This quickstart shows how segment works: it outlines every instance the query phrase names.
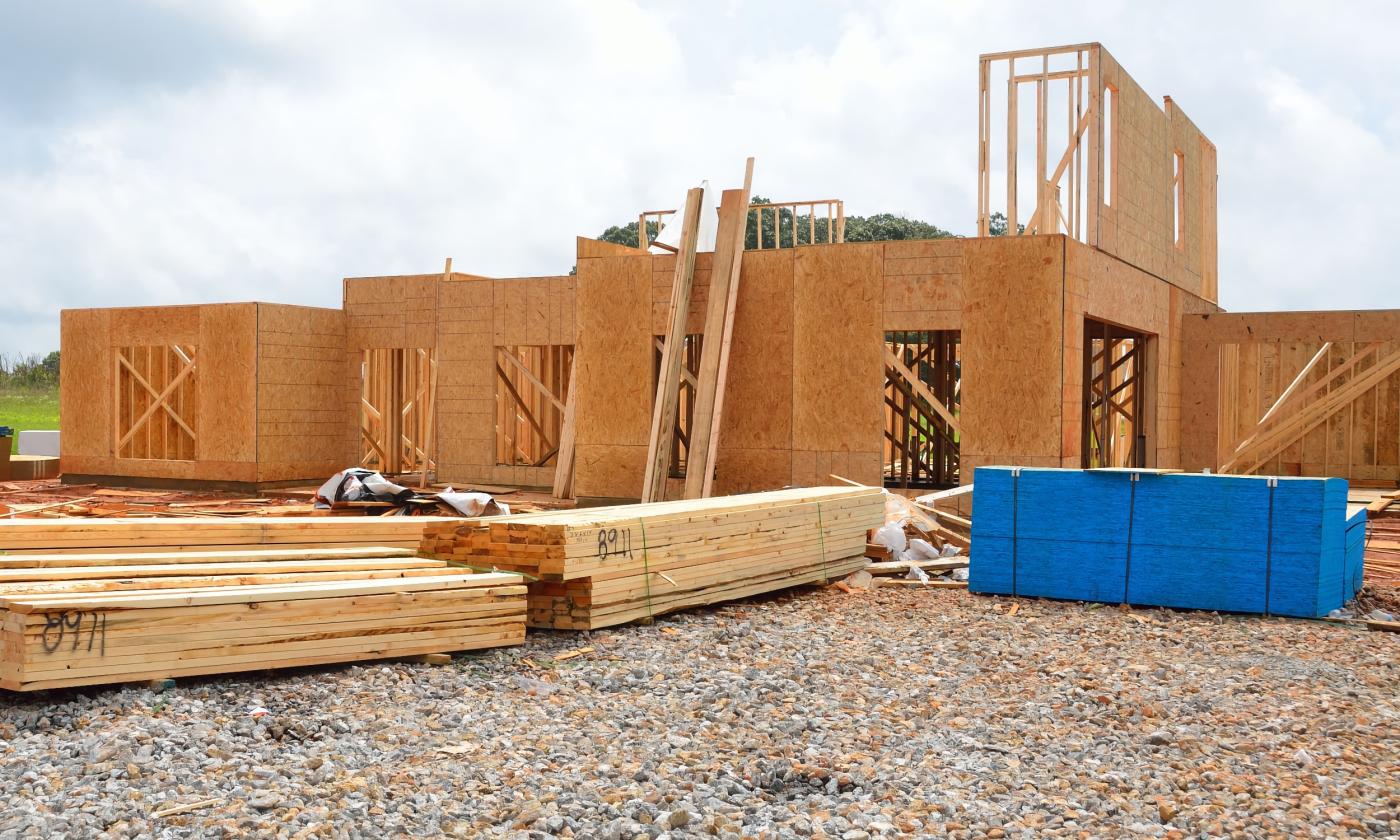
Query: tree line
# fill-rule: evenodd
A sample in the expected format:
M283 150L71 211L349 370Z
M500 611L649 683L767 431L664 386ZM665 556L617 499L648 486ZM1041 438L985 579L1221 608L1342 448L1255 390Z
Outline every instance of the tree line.
M749 213L746 235L746 250L758 247L760 224L764 247L771 247L775 240L774 225L777 224L777 241L781 247L792 247L795 233L797 245L813 244L813 233L818 244L831 241L828 235L829 219L819 215L813 225L808 214L797 214L795 226L793 209L780 207L776 212ZM928 222L890 213L881 213L868 216L847 216L845 220L844 242L857 242L953 238L957 235ZM598 240L638 248L638 221L633 221L623 225L611 226L598 236ZM1007 221L1003 213L997 212L990 217L990 232L992 236L1006 235ZM654 241L659 230L658 222L647 221L648 241ZM755 195L750 201L753 206L772 204L771 199ZM1024 225L1018 225L1019 232L1024 232Z
M59 386L60 351L52 351L46 355L30 354L0 354L0 389L42 389Z

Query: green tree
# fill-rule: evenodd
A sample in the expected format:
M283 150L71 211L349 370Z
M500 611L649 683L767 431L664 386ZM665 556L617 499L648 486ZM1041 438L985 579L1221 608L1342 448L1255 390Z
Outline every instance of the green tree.
M597 237L598 240L631 247L639 247L638 232L638 223L634 221L622 226L613 226L606 229L602 234ZM647 221L648 242L654 241L659 230L659 224L654 221Z
M794 211L790 208L779 208L776 212L777 233L775 235L775 213L770 210L749 213L745 242L746 249L757 249L761 225L764 248L773 248L775 240L782 247L793 247L794 227L797 245L812 245L814 232L817 244L832 241L827 232L831 221L819 211L814 225L809 213L797 213L794 226ZM930 223L893 214L885 213L868 216L846 216L843 241L850 242L938 239L956 236L950 232ZM638 246L636 221L624 225L608 227L597 239L632 247ZM755 195L751 199L751 206L767 206L774 203L766 197ZM649 242L655 239L659 225L648 221Z
M1002 236L1007 235L1008 229L1008 221L1005 215L999 211L993 213L989 218L989 234L992 236ZM1022 224L1017 224L1018 233L1024 234L1025 226Z

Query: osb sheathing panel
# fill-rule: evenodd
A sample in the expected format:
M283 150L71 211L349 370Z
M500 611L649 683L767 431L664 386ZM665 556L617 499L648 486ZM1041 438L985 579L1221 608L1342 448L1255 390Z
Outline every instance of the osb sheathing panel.
M961 329L963 240L951 238L938 240L883 243L883 327L884 331Z
M491 483L495 480L489 473L494 461L494 394L495 370L494 333L497 281L453 278L438 287L438 354L439 362L435 436L435 446L438 476L440 481Z
M961 435L962 481L968 483L976 466L988 463L1059 466L1061 455L1061 418L1065 237L1058 236L976 238L964 240Z
M200 310L200 334L198 342L197 369L200 411L196 452L198 461L256 461L257 349L257 304L204 305Z
M353 428L345 422L344 405L350 384L345 376L346 328L342 310L271 304L258 304L258 362L257 441L258 480L263 482L326 477L353 463L349 450Z
M1105 197L1110 200L1099 208L1098 247L1158 277L1168 278L1168 251L1172 226L1171 197L1171 160L1168 118L1156 103L1105 50L1099 50L1102 83L1117 89L1116 106L1110 113L1112 184L1104 183Z
M490 281L494 289L493 326L493 339L496 346L573 344L573 299L574 277L542 277L501 279Z
M1149 354L1156 364L1155 388L1147 395L1147 422L1151 423L1149 466L1174 469L1179 461L1180 382L1175 361L1180 358L1175 326L1179 316L1181 296L1188 294L1126 263L1073 240L1066 240L1064 307L1064 336L1061 444L1062 466L1079 466L1082 458L1082 418L1084 323L1086 317L1123 326L1149 335L1156 342Z
M113 310L105 309L62 310L61 317L60 416L61 466L68 472L80 472L69 460L76 457L105 458L111 457L113 429L112 405L114 365L110 328Z
M883 290L883 243L799 247L794 254L793 356L793 449L818 452L869 451L878 449L882 434L884 382L882 312Z
M793 386L794 249L745 252L742 262L725 395L721 419L720 458L716 476L723 475L723 451L729 448L749 450L790 450L792 443Z
M442 280L442 273L434 274L360 278L347 278L344 282L344 305L347 327L347 341L350 349L400 348L431 348L436 344L437 286Z
M576 467L575 490L580 496L639 497L649 431L651 407L653 348L652 318L653 257L637 256L580 260L576 282L577 339L575 343L575 381L579 389L576 407Z
M1327 341L1333 344L1304 382L1303 388L1315 385L1374 341L1382 341L1381 354L1400 348L1400 310L1340 312L1234 313L1184 318L1183 374L1188 403L1182 424L1184 468L1218 468L1253 431L1256 423ZM1357 480L1388 482L1400 480L1400 376L1397 372L1264 463L1258 471L1266 474L1336 476Z
M677 259L675 255L665 254L652 256L652 294L651 323L654 336L665 335L668 329L671 291L674 283L675 264ZM708 306L711 268L713 259L713 252L701 252L696 254L691 293L686 324L686 334L700 334L704 332L705 315Z
M1167 217L1172 226L1168 280L1176 286L1207 297L1207 286L1214 271L1214 242L1207 242L1207 231L1213 232L1215 228L1214 209L1215 158L1214 147L1176 103L1167 96L1165 104L1169 135L1169 156L1179 152L1184 162L1184 203L1178 208L1182 215L1183 238L1177 242L1175 215ZM1170 207L1177 205L1177 191L1172 183ZM1207 271L1207 258L1212 262Z
M792 481L791 459L793 396L793 249L746 252L742 261L724 405L715 481L717 493L731 493L783 487Z
M593 239L580 236L576 238L576 258L581 259L614 256L635 256L649 253L642 249Z

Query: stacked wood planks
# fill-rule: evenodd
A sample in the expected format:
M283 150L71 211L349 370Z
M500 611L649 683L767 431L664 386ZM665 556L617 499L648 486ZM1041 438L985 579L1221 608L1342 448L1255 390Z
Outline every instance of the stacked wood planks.
M624 623L691 606L739 598L801 584L830 580L864 567L867 531L883 522L883 491L878 488L820 487L722 497L533 514L482 521L432 523L425 531L421 554L478 567L520 571L539 579L530 584L529 626L558 629L591 629Z
M0 688L29 690L378 659L521 644L525 631L526 591L521 576L509 574L471 574L442 562L414 557L410 550L387 548L276 549L0 556Z
M456 522L460 519L441 517L210 517L196 517L84 519L0 519L0 551L11 553L99 552L124 552L245 549L251 546L316 548L330 546L362 546L417 548L426 523L437 521Z

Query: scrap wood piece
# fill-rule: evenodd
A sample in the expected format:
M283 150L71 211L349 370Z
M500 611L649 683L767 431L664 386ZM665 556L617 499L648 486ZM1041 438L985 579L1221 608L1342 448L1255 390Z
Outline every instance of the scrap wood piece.
M718 457L720 431L743 255L752 185L754 157L746 159L743 187L739 190L726 190L722 196L715 255L712 266L709 304L703 333L706 338L701 347L701 359L687 453L686 498L702 498L711 496Z
M658 375L642 490L640 496L643 503L663 500L678 411L680 371L693 282L700 212L705 189L697 187L688 191L680 239L680 252L677 257L671 290L666 342Z
M553 657L554 662L560 662L565 661L594 652L595 648L590 646L580 648L564 652Z
M944 559L917 561L895 560L897 561L874 562L865 567L865 571L873 575L896 575L905 573L915 568L925 572L942 572L968 567L969 561L966 556L957 556Z
M900 587L950 589L966 589L969 584L965 581L957 581L934 579L924 581L912 579L882 577L877 579L878 585L882 587Z
M150 814L151 818L158 819L179 815L215 806L224 802L224 797L214 797L189 803L164 807Z

